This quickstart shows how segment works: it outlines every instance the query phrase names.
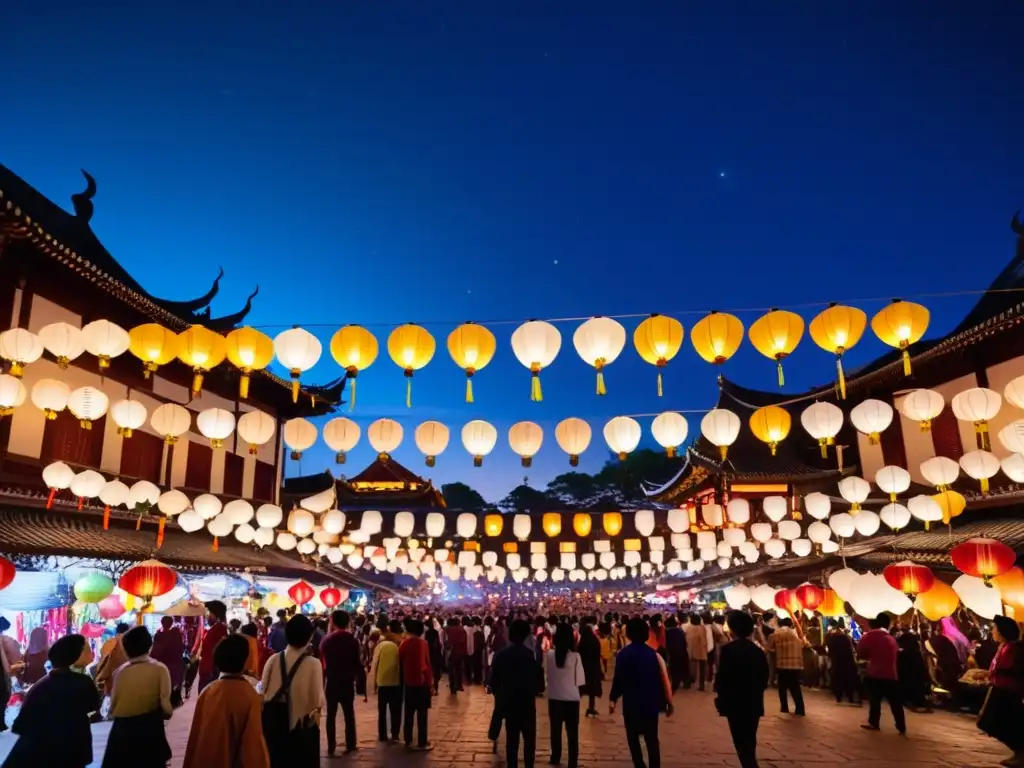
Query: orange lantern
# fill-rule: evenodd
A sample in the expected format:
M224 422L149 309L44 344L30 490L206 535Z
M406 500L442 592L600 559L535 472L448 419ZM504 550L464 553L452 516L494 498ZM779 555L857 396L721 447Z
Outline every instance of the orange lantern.
M487 536L492 537L496 537L500 535L503 529L503 517L499 514L490 514L485 516L484 521L484 531Z
M829 618L841 616L846 614L845 603L833 589L825 589L823 598L817 609L822 616Z
M576 513L573 518L573 529L577 536L584 538L590 535L592 528L592 519L590 514L584 513Z
M965 574L983 579L988 585L994 577L1004 574L1013 567L1016 557L1014 550L997 540L984 538L975 538L959 544L950 551L950 556L955 567Z
M545 513L542 517L542 527L546 535L551 538L557 537L561 532L561 515L558 513Z
M14 564L6 558L0 557L0 591L11 584L14 578L16 571Z
M288 589L288 595L296 605L303 605L311 601L315 594L314 588L302 579Z
M342 602L342 598L341 591L334 587L329 587L322 590L320 594L321 601L328 609L332 609Z
M892 587L904 593L913 601L919 595L930 590L935 583L936 579L931 569L924 565L914 563L910 561L904 561L891 564L885 567L882 574L886 582Z
M993 579L994 584L1000 589L1003 603L1014 608L1015 614L1018 619L1024 615L1024 571L1018 567L1014 567L1005 573L998 576ZM0 577L0 589L4 582Z
M123 574L119 581L118 585L123 591L148 603L154 598L170 592L177 584L178 576L176 572L166 565L156 560L147 560L131 568Z
M952 587L941 581L936 580L931 589L918 595L915 605L916 609L929 620L936 621L951 616L956 610L960 602L959 597Z
M795 589L795 595L802 608L813 611L819 607L825 598L825 591L820 587L809 582L805 582Z
M623 526L623 519L621 513L617 512L608 512L603 514L602 521L604 530L607 535L614 537L621 533Z

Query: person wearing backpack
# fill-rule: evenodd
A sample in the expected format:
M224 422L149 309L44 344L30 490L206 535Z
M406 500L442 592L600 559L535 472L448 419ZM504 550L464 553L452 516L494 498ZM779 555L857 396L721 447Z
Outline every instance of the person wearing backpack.
M268 658L262 678L263 702L262 725L272 768L317 768L320 764L320 717L324 707L323 674L320 662L307 651L313 632L313 625L307 617L297 613L285 626L287 649Z

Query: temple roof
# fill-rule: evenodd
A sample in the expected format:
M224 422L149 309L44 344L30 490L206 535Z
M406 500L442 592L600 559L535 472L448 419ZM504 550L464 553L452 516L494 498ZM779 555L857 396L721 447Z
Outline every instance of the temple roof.
M445 501L439 490L435 489L431 481L419 476L388 455L382 454L361 471L351 478L336 478L328 469L321 473L285 479L282 489L282 495L292 501L324 491L334 484L338 507L342 509L374 508L381 509L400 507L404 509L441 509L445 507Z

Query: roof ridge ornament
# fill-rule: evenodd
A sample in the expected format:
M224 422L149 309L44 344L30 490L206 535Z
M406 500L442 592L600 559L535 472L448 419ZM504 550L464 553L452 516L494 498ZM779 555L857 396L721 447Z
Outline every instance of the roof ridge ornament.
M94 178L90 173L83 169L81 171L87 182L87 187L83 192L74 194L71 197L76 217L83 220L87 225L91 219L95 209L91 200L95 195L97 190L97 186Z

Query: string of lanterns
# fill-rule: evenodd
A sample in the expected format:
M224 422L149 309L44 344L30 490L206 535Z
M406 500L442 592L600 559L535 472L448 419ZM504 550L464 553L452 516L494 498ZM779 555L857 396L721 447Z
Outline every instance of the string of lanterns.
M176 358L193 369L193 393L201 392L205 375L226 360L240 371L239 398L247 398L251 373L267 368L275 360L290 373L293 401L298 400L302 375L322 358L322 344L310 331L296 327L280 332L273 339L253 327L243 327L222 335L197 324L178 334L151 322L127 330L108 320L96 320L80 328L64 322L51 323L35 334L19 327L0 332L0 356L9 363L9 375L20 379L25 367L49 351L62 368L86 353L96 356L100 370L108 368L112 359L128 352L142 363L146 378ZM756 350L776 363L779 385L785 384L782 361L796 349L804 334L804 319L792 311L774 309L757 319L747 330L735 315L714 311L695 323L690 332L691 343L701 359L718 366L729 360L738 350L745 336ZM837 357L837 382L841 397L845 398L845 382L841 361L843 354L859 342L867 327L867 314L854 307L833 304L812 319L809 334L816 345ZM623 353L627 340L626 328L615 319L595 316L578 326L571 337L578 356L596 370L596 394L607 394L604 370ZM551 322L532 320L518 326L510 337L514 357L531 372L530 400L542 401L541 372L552 364L561 350L562 334ZM895 300L872 317L871 330L884 343L902 351L906 374L910 373L909 347L923 336L929 324L929 311L920 304ZM657 395L663 395L662 369L680 353L685 335L683 324L671 317L653 314L638 325L633 334L633 346L642 360L657 367ZM473 402L472 377L489 364L497 352L497 339L484 325L466 323L455 328L446 339L450 357L466 375L466 402ZM432 361L436 351L436 340L423 326L405 323L393 329L387 337L387 354L407 377L406 404L411 407L413 375ZM380 350L376 337L364 327L349 324L336 331L329 342L330 353L351 379L350 405L355 407L355 379L375 361Z

